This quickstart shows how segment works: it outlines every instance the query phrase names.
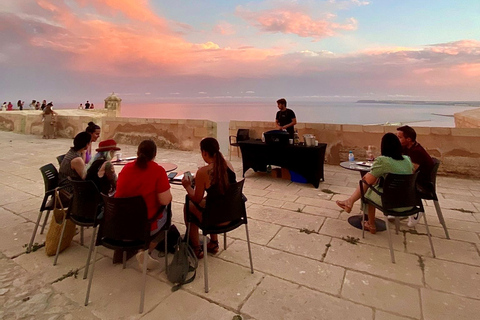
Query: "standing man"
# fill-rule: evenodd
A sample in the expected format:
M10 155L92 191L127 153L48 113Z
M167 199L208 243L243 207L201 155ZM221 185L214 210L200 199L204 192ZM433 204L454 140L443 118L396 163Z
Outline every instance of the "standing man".
M90 108L90 104L88 100L85 105L85 109L89 109Z
M431 191L430 182L430 178L434 165L434 161L424 148L416 141L416 133L414 129L406 125L401 127L397 128L397 136L401 143L403 150L403 154L409 156L414 166L415 172L418 172L417 181L417 188L420 190ZM408 226L411 227L415 226L418 222L421 216L420 214L409 217Z
M276 115L276 125L279 130L286 130L289 134L290 138L294 138L294 125L297 123L295 114L293 110L287 108L287 102L284 98L277 100L277 105L279 110Z

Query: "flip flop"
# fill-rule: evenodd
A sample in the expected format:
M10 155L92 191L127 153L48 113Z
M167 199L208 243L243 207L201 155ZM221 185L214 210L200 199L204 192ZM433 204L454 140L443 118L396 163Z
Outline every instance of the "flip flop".
M337 206L338 206L344 210L345 212L350 213L352 209L352 207L347 205L346 201L342 201L338 200L336 202Z
M372 234L376 234L376 225L374 228L370 225L368 221L365 221L364 224L364 230L366 231L368 231Z

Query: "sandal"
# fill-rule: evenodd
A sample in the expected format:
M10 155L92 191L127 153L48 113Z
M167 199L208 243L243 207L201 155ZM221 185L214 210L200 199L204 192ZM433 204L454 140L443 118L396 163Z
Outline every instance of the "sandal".
M191 245L192 249L193 249L194 253L198 260L202 259L204 256L204 254L202 246L200 245L195 246Z
M219 249L219 245L218 240L210 240L210 241L207 245L207 252L213 254L214 254L218 253Z
M374 227L370 225L368 221L365 221L364 224L364 229L365 231L369 231L372 234L376 234L376 226Z
M342 201L338 200L336 202L337 206L338 206L344 210L345 212L350 213L352 209L352 207L348 205L346 200Z

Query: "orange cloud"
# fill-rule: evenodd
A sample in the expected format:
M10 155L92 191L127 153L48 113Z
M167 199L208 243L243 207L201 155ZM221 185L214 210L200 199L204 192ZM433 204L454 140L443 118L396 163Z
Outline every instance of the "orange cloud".
M316 40L327 37L333 36L337 30L353 30L357 29L357 21L353 18L348 19L345 24L334 23L328 20L315 20L309 15L298 10L282 9L278 9L266 10L258 12L254 12L238 8L237 12L240 16L249 21L255 26L265 32L278 33L295 34L301 37L310 37ZM335 15L329 15L329 17L335 17Z

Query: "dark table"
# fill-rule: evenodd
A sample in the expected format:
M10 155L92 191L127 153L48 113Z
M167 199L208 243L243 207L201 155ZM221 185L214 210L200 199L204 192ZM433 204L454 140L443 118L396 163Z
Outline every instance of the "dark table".
M289 145L267 144L261 141L256 140L240 141L239 144L242 154L243 172L243 177L247 170L251 168L255 171L260 171L265 172L268 165L273 165L288 169L304 177L304 178L318 189L320 181L324 181L324 162L325 158L326 144L320 142L318 146L307 147L303 145Z
M364 163L368 164L369 162L352 162L347 161L339 163L341 167L346 169L360 172L361 178L370 171L371 166L363 165ZM349 224L350 224L356 228L362 229L362 214L349 217L348 220ZM377 231L386 231L386 226L384 221L376 217L375 222ZM368 215L365 215L365 220L368 221ZM358 163L363 163L359 165Z

